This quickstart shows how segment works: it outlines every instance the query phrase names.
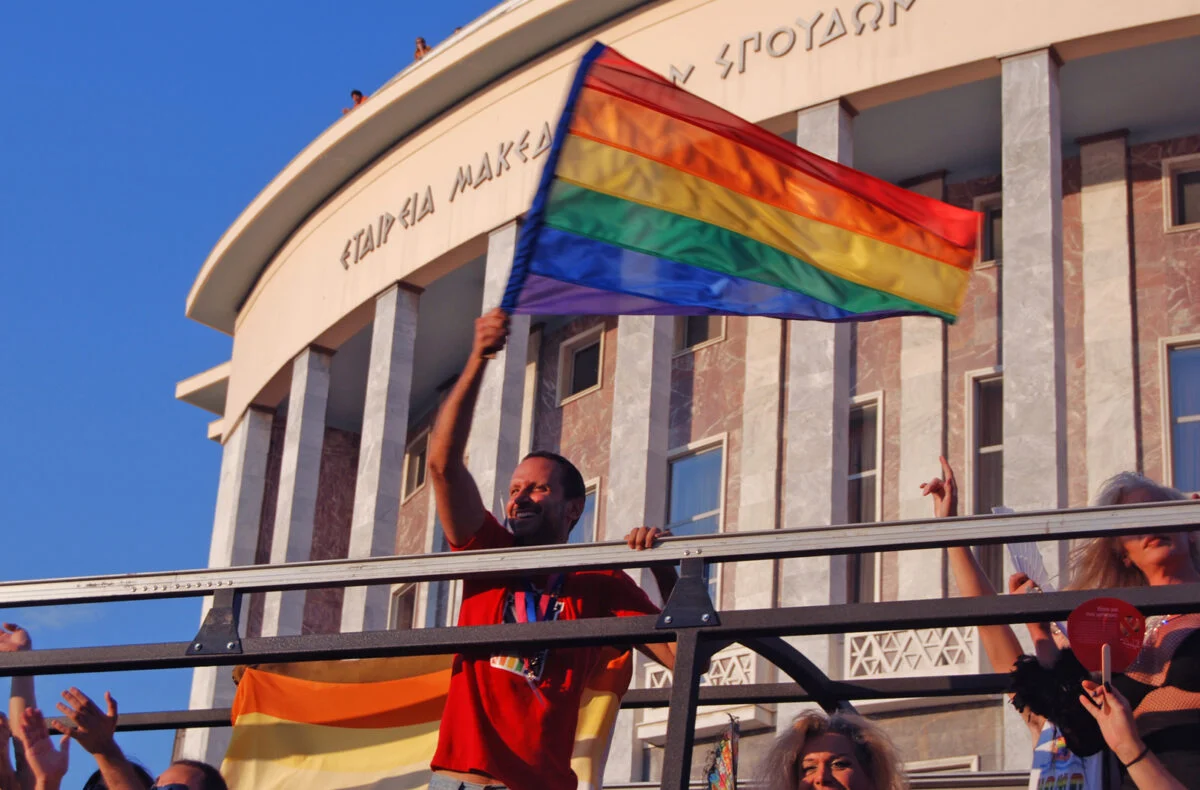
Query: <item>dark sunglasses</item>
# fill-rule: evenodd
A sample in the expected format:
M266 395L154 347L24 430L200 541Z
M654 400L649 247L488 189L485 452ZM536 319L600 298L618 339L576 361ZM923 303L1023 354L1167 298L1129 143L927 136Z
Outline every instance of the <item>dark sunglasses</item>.
M170 783L172 784L160 785L156 784L151 786L148 790L191 790L187 785L178 783Z

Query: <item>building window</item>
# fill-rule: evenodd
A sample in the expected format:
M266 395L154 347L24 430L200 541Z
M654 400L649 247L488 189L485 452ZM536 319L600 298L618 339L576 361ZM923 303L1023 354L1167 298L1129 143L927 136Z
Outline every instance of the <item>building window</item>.
M452 580L428 582L425 606L425 627L448 627L456 624L455 588L456 582ZM432 553L448 552L449 548L439 517L435 516Z
M402 498L407 499L420 490L424 485L426 480L429 431L425 430L406 448L404 462L404 489Z
M675 319L675 353L683 353L705 345L717 342L724 338L725 320L724 316L680 316Z
M595 541L595 535L598 491L599 487L598 481L587 485L585 491L585 503L583 512L578 521L570 533L568 543L573 544L589 543Z
M991 514L995 508L1003 505L1003 380L1001 376L977 377L972 382L972 508L973 514ZM1002 590L1002 545L995 544L976 547L975 552L980 564L996 589Z
M1167 373L1169 380L1169 440L1171 484L1180 490L1191 492L1200 491L1200 345L1192 345L1167 349Z
M392 596L389 623L391 630L409 630L415 627L416 618L417 584L407 584L394 590Z
M1179 229L1191 229L1200 227L1200 154L1193 154L1163 160L1163 174L1165 225L1168 230Z
M670 459L668 469L668 529L676 536L693 536L719 533L721 526L721 508L723 485L723 444L702 449L685 451ZM711 599L716 602L716 577L711 566L706 566L705 574Z
M974 208L983 215L983 230L981 239L980 258L980 263L999 263L1003 256L1002 199L1000 193L978 197L974 202Z
M851 407L849 423L849 449L847 523L870 523L878 520L878 504L880 457L881 444L880 439L879 398L863 398ZM848 556L848 597L851 602L871 602L877 600L877 557L873 552Z
M599 389L602 383L601 367L603 356L603 347L604 325L598 325L563 342L559 349L559 374L558 383L559 405Z

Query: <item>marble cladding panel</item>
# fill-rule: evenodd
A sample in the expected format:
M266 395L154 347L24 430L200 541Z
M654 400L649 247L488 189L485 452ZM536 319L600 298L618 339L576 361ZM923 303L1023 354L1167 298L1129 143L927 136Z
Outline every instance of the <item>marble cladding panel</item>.
M1165 232L1162 159L1200 152L1200 134L1187 137L1130 146L1131 210L1132 214L1138 394L1140 418L1140 460L1142 471L1153 479L1168 480L1163 444L1163 410L1159 348L1161 338L1200 332L1200 230Z
M608 470L613 408L613 385L616 373L617 317L589 316L573 320L543 337L538 365L538 378L534 416L533 449L557 452L574 462L586 481L602 480L596 524L596 535L604 535L604 503L607 498ZM604 325L603 356L600 388L559 407L558 400L559 348L564 341L598 325Z
M882 511L879 515L879 521L899 520L899 455L901 392L901 319L894 318L855 325L855 352L852 358L852 396L883 391L883 438L881 458L882 470Z
M359 451L360 436L356 433L327 428L325 432L320 467L313 537L310 560L342 559L348 556ZM306 593L302 634L337 633L340 629L343 588L311 589Z
M283 442L286 430L286 415L276 413L271 428L271 435L266 468L266 477L258 537L254 560L255 564L269 564L282 461ZM262 632L263 609L264 599L262 594L251 595L247 611L247 635L252 636L260 636Z
M673 449L723 433L727 435L725 455L726 478L724 497L723 531L736 531L740 490L742 403L744 392L747 318L726 317L724 338L720 341L672 358L670 412L669 447ZM735 579L738 568L737 563L725 563L720 570L721 608L734 608Z
M1064 331L1064 357L1066 365L1067 477L1068 507L1085 507L1088 500L1087 450L1086 375L1084 340L1083 234L1081 203L1081 160L1076 157L1063 161L1063 205L1062 210Z

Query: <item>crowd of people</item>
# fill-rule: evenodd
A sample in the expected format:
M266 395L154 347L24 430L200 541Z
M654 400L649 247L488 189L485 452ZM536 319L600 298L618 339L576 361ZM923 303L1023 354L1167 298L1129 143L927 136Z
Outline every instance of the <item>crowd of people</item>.
M1141 654L1109 683L1100 683L1073 657L1068 634L1050 623L1028 624L1034 655L1026 655L1011 626L980 626L980 640L996 670L1013 671L1013 701L1029 724L1034 755L1047 755L1049 775L1070 764L1071 778L1039 783L1038 788L1102 790L1101 776L1111 777L1110 786L1143 790L1200 790L1200 613L1150 618ZM536 650L480 649L456 655L431 770L430 790L574 790L578 784L570 764L584 683L601 655L599 646ZM511 477L503 524L490 513L466 464L466 449L484 371L508 338L508 317L497 309L476 320L473 347L463 371L447 395L430 434L428 470L440 523L452 551L565 544L584 511L586 486L578 469L563 455L539 450L522 459ZM213 767L188 760L174 761L156 778L126 758L114 740L118 703L107 693L105 711L78 689L66 691L57 707L66 719L51 724L62 736L55 743L34 698L32 678L14 678L9 719L0 718L0 790L57 790L66 771L72 739L93 756L98 768L86 787L114 790L225 790L225 782ZM758 771L769 790L907 790L902 760L881 728L851 713L813 713L801 714L778 739ZM625 571L585 570L536 576L473 578L464 582L459 625L480 625L655 614L660 610ZM1087 589L1200 583L1200 549L1192 532L1093 538L1072 557L1069 588ZM1104 483L1093 504L1105 506L1185 499L1183 493L1126 472ZM948 548L950 569L962 596L994 595L996 590L968 547ZM939 519L957 516L957 485L951 464L941 458L942 475L921 486ZM642 526L629 531L625 540L632 551L653 550L666 531ZM30 649L29 634L10 623L0 631L0 651ZM675 658L673 644L652 644L637 649L671 669ZM674 569L660 566L652 573L663 601L678 581ZM1008 580L1010 594L1039 592L1034 581L1019 573ZM16 766L7 759L11 725Z
M95 761L97 768L84 784L86 790L229 790L218 769L203 762L183 759L173 761L155 778L141 765L127 758L117 743L115 735L118 718L118 702L106 691L104 710L79 689L73 687L62 693L62 701L55 706L63 718L47 721L37 705L33 677L17 676L12 678L8 715L0 714L0 790L59 790L69 767L71 742L76 741ZM0 625L0 652L16 652L32 649L32 639L26 630L11 622ZM61 734L56 738L51 735L51 729Z
M415 62L419 61L425 57L432 49L423 37L416 37L415 42L415 46L413 58ZM351 106L342 109L342 114L346 115L350 113L364 102L367 98L362 91L356 89L351 91ZM461 27L456 27L454 32L456 34L461 31Z

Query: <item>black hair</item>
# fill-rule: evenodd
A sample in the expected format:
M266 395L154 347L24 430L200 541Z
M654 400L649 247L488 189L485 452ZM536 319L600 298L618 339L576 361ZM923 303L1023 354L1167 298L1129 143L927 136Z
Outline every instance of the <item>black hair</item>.
M363 97L363 93L359 90L356 89L351 91L351 94L352 98L357 97Z
M129 759L129 764L141 783L142 787L147 788L151 787L154 783L154 779L144 767L139 763ZM83 787L83 790L108 790L101 771L97 770L88 778Z
M586 487L583 477L575 465L563 456L549 451L536 450L526 455L523 461L532 458L543 458L554 462L558 465L563 485L563 494L566 499L583 499L586 495Z
M198 770L203 776L201 790L228 790L227 783L217 769L211 765L204 762L188 759L179 759L171 763L171 765L182 765Z

